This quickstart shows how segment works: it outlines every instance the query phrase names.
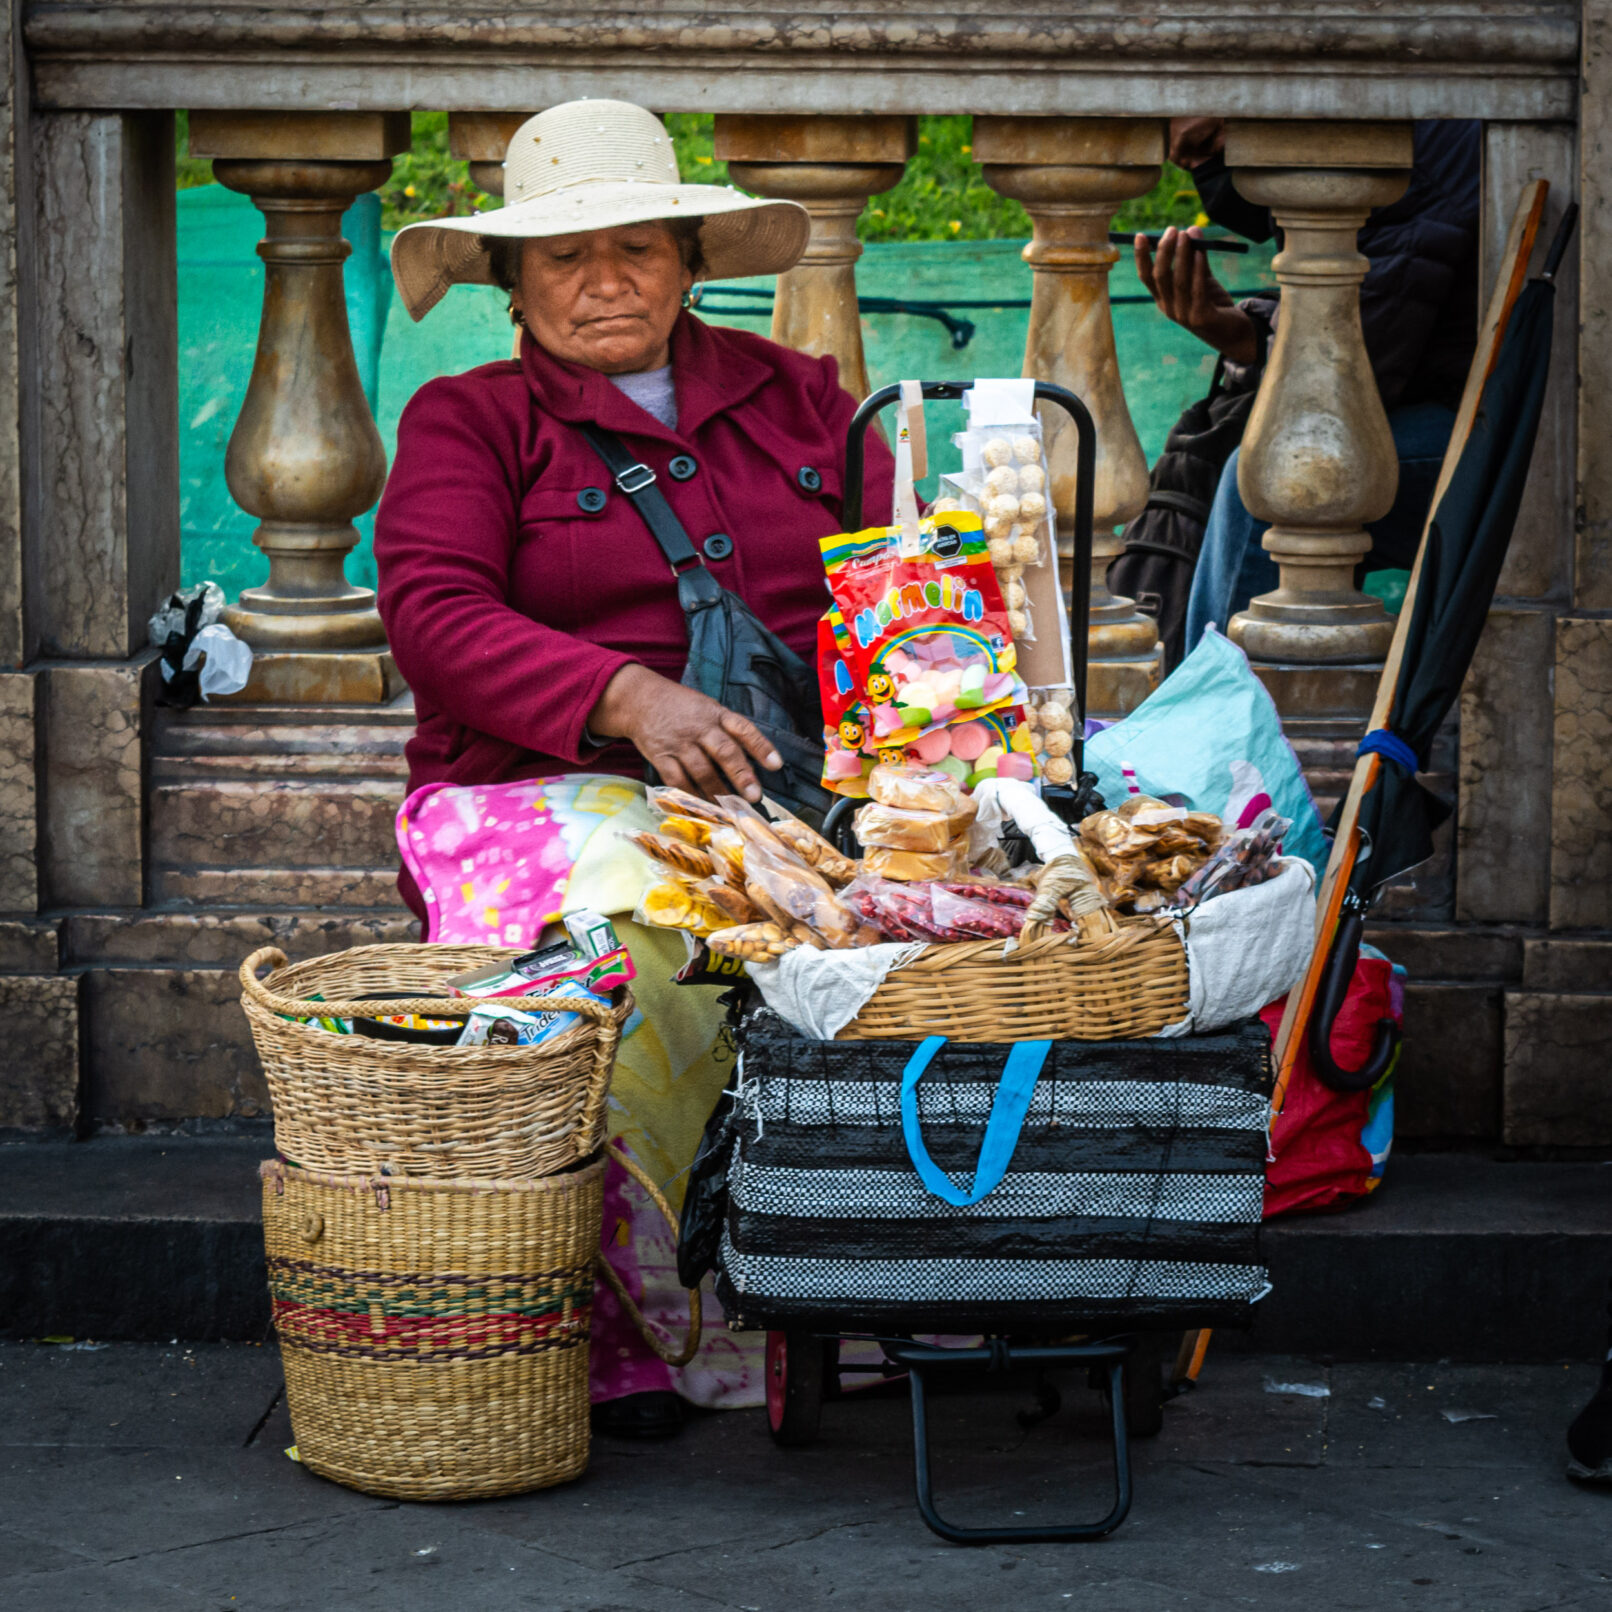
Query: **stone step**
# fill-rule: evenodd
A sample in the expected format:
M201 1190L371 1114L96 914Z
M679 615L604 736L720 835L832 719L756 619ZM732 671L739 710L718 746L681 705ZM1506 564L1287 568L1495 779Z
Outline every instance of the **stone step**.
M1401 1155L1374 1196L1342 1213L1289 1218L1267 1226L1264 1246L1274 1285L1249 1334L1220 1334L1218 1348L1361 1358L1482 1361L1592 1360L1604 1349L1605 1302L1612 1254L1612 1165L1513 1163L1466 1155ZM83 1143L37 1143L0 1147L0 1335L14 1337L245 1339L264 1337L269 1323L260 1234L257 1162L274 1151L265 1127L253 1136L103 1138Z
M377 780L261 781L208 779L184 784L158 784L151 792L150 855L156 869L341 867L355 870L396 867L395 817L404 797L403 783L389 784Z
M367 868L333 867L159 868L152 871L150 892L152 906L210 912L228 908L249 912L265 909L310 909L318 911L346 908L370 909L390 913L404 910L397 889L397 867L393 865Z

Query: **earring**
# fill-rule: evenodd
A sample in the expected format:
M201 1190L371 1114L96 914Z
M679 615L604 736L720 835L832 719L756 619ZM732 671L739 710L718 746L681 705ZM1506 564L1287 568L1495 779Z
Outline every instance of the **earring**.
M524 327L524 315L522 310L512 302L509 306L508 313L511 324L517 327Z

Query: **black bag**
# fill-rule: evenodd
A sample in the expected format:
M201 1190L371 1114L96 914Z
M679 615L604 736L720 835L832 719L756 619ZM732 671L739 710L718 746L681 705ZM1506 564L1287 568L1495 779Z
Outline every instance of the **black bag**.
M724 1091L709 1118L688 1174L678 1230L677 1257L678 1281L686 1288L697 1288L706 1273L715 1270L728 1209L727 1175L738 1130L733 1094Z
M1167 673L1183 659L1186 617L1195 569L1215 492L1227 461L1241 441L1257 390L1258 368L1250 365L1251 378L1234 388L1225 385L1225 359L1217 364L1208 394L1188 407L1171 432L1151 474L1149 502L1123 531L1124 550L1109 567L1107 581L1113 593L1134 599L1140 611L1156 618Z
M954 1207L924 1186L904 1137L900 1089L917 1041L820 1042L804 1038L769 1009L760 1009L741 1026L734 1112L724 1118L727 1204L716 1268L716 1293L730 1326L850 1332L1070 1332L1110 1328L1245 1325L1269 1284L1260 1248L1271 1080L1270 1035L1259 1019L1216 1034L1122 1042L1052 1042L1001 1185L974 1206ZM976 1167L1008 1051L1002 1044L948 1043L935 1055L915 1093L928 1157L956 1183Z
M756 617L741 598L721 586L708 569L658 486L654 472L637 461L618 436L589 423L582 428L621 491L639 511L673 569L691 644L682 682L753 722L773 744L784 762L776 772L756 768L766 795L819 828L835 798L821 786L823 755L821 710L813 670Z

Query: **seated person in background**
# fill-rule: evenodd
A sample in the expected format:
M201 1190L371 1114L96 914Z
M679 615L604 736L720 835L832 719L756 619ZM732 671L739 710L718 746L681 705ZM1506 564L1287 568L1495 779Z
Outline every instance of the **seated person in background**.
M1399 488L1390 513L1367 528L1374 544L1363 569L1408 568L1413 562L1476 343L1480 240L1480 124L1429 120L1415 124L1413 172L1403 197L1372 213L1358 235L1359 249L1372 263L1360 292L1365 346L1383 399L1399 459ZM1135 242L1138 273L1161 311L1239 366L1262 366L1280 309L1280 292L1273 288L1236 303L1209 270L1207 255L1186 245L1174 228L1166 231L1155 256L1142 235ZM1278 568L1260 544L1268 525L1253 519L1237 490L1238 451L1233 451L1221 475L1195 571L1187 613L1185 647L1189 653L1211 621L1222 629L1250 600L1278 586ZM1191 117L1172 120L1169 157L1191 173L1206 213L1213 222L1258 244L1277 234L1271 212L1239 196L1223 159L1224 121Z

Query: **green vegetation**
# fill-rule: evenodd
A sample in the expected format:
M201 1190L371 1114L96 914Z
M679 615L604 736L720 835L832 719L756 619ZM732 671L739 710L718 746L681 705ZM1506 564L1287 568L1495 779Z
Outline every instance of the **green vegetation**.
M889 192L872 198L859 223L859 234L866 241L914 241L1028 238L1031 226L1021 205L990 190L971 154L971 120L968 116L920 117L917 150L900 183ZM382 190L383 225L388 231L422 219L473 214L498 204L469 181L468 165L449 156L447 113L419 111L413 115L413 148L395 161L392 178ZM1154 229L1203 221L1191 179L1184 171L1167 163L1155 189L1122 209L1115 223L1121 229ZM727 165L715 159L711 116L698 114L671 114L665 120L674 139L681 171L688 182L727 184ZM210 164L186 156L187 115L178 112L176 122L179 188L211 182Z

